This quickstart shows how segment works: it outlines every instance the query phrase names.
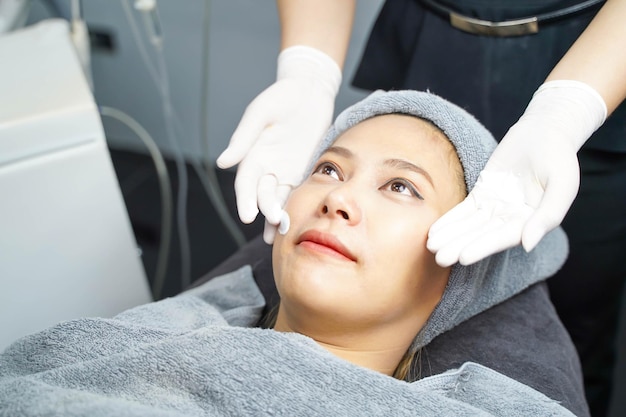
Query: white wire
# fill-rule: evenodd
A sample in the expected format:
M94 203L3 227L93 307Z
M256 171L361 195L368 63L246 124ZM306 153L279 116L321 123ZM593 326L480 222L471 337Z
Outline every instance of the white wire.
M138 29L131 10L125 1L121 0L128 21L140 54L154 81L161 96L162 111L164 115L167 137L173 152L177 170L178 178L177 210L177 222L180 245L181 265L181 285L184 290L191 282L190 274L191 256L188 231L186 220L188 181L186 164L175 136L173 124L173 112L169 90L168 74L161 48L155 44L160 72L153 67Z
M246 242L246 238L235 222L230 214L229 210L225 204L223 195L219 186L219 181L216 176L215 172L210 166L204 167L197 158L191 158L190 162L199 178L204 189L212 202L221 201L222 204L214 204L216 211L222 222L239 248L243 246ZM175 119L175 125L179 132L183 130L179 121Z
M146 49L133 15L129 5L125 0L120 0L124 10L126 18L129 24L134 39L137 47L138 47L140 55L153 81L158 89L160 86L160 82L159 77L155 68L153 64L150 59L149 54Z
M159 182L160 188L162 212L161 215L161 232L159 250L156 269L152 287L153 300L159 300L165 280L167 268L169 249L171 238L172 197L170 181L166 165L158 146L146 130L136 121L130 116L120 110L111 107L103 106L99 107L101 115L113 118L124 124L134 132L143 142L147 148L155 165Z
M240 249L247 241L243 233L236 222L233 218L226 204L214 169L207 160L206 167L200 163L197 158L191 158L190 161L218 215L223 224L233 240ZM198 152L202 155L210 156L208 126L209 57L208 50L209 52L210 0L206 0L204 9L203 20L202 53L201 80L201 102L199 118L201 122L199 141L200 142ZM180 135L184 133L180 120L174 112L175 123Z
M174 123L169 86L167 67L161 50L159 49L158 59L160 67L162 79L162 109L165 117L165 121L167 136L174 153L178 179L177 210L177 223L179 235L181 256L181 285L183 290L187 288L191 283L191 260L190 241L186 219L187 207L188 183L188 176L186 162L181 150L179 141L177 141L173 124Z
M164 113L169 115L166 120L170 117L178 134L185 136L179 118L171 104L167 71L164 59L161 40L153 43L158 55L158 60L162 73L160 82L158 72L154 67L149 56L131 10L127 3L122 0L123 6L142 59L154 83L162 94ZM226 205L214 170L211 166L203 167L195 157L189 159L216 211L222 222L239 248L246 243L246 238L231 215ZM202 144L208 144L207 108L208 98L208 34L210 1L206 0L203 27L202 97L200 118L202 122L201 137ZM183 289L190 280L183 277ZM174 146L180 153L180 158L183 158L178 146ZM178 200L179 213L182 206ZM170 132L170 137L175 137L174 132ZM185 226L183 234L187 235ZM182 247L181 252L187 250Z
M196 163L193 165L222 222L239 248L246 244L246 239L241 230L230 214L223 197L215 171L208 162L205 170ZM209 144L208 123L209 59L209 52L210 0L205 0L205 7L203 19L202 60L201 72L202 70L200 115L201 125L201 148L207 147L205 154L208 158L210 154Z
M82 20L82 14L81 1L79 0L71 0L71 11L72 19L73 21L78 20Z

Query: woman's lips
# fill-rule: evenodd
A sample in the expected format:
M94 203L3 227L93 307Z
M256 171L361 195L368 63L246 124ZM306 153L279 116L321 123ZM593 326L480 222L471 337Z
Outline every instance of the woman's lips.
M325 253L329 255L356 262L356 258L334 235L314 230L310 230L302 234L297 240L297 244L304 246L317 251Z

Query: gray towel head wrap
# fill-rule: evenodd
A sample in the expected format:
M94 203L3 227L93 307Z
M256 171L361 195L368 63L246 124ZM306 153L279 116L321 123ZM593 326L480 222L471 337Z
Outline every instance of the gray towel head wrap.
M426 345L435 337L477 314L509 298L535 283L545 279L554 274L564 263L568 252L567 239L561 228L557 228L545 236L533 251L527 253L520 245L496 254L469 266L453 265L445 292L426 324L415 338L411 348L418 349ZM364 120L380 115L396 113L413 115L431 122L443 131L455 148L463 168L467 192L471 191L497 143L485 127L466 111L440 97L430 93L410 90L396 91L377 91L343 111L336 119L321 144L315 160L345 131Z

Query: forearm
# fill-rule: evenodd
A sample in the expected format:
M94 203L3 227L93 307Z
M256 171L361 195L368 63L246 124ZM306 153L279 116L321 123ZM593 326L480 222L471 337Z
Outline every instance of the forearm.
M606 103L609 115L626 97L626 0L608 0L587 28L551 72L546 81L557 80L575 80L583 82L594 88L602 97Z
M277 0L281 29L281 50L294 45L305 45L318 49L333 58L342 69L343 67L351 33L355 7L355 0Z

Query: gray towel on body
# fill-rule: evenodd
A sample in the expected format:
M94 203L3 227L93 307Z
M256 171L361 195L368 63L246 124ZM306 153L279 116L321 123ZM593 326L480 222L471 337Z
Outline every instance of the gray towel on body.
M254 324L263 306L263 298L255 284L248 266L232 273L215 279L176 297L132 309L111 319L85 318L64 322L42 332L20 339L0 355L0 415L5 416L242 416L276 415L289 416L367 415L428 416L436 415L463 416L527 416L531 415L572 416L566 409L535 390L478 364L466 363L457 369L412 383L406 383L337 358L306 336L264 329L237 327Z
M558 401L576 415L582 417L590 416L584 393L582 374L577 353L569 335L560 320L550 300L546 281L541 281L511 298L465 321L436 337L423 348L419 357L417 379L441 373L460 366L466 362L476 362L527 385ZM250 265L256 283L266 300L266 310L273 308L278 304L279 298L275 286L271 263L271 248L259 235L207 274L193 283L198 286L212 279L238 269L245 265Z

